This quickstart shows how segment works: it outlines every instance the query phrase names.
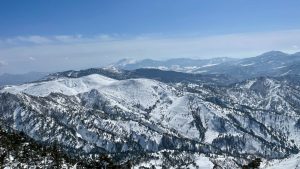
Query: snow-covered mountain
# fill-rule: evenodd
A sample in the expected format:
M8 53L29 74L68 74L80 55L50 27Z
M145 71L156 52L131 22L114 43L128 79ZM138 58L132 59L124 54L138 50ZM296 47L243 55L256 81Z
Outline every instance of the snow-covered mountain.
M42 79L40 81L46 81L65 77L68 78L76 78L93 74L97 74L120 80L142 78L152 79L160 81L166 83L176 83L180 82L193 83L200 83L214 85L229 85L239 81L235 78L228 75L218 74L195 74L180 72L164 70L156 69L148 69L150 68L145 69L127 70L122 70L111 67L109 68L91 68L89 69L76 71L74 70L67 71L54 73L55 74L50 74Z
M298 76L284 76L276 78L267 77L255 78L229 85L210 85L215 82L205 83L202 76L192 76L201 80L180 80L182 74L174 73L172 79L178 80L165 80L164 76L153 78L145 78L149 72L142 75L128 71L96 69L90 69L82 71L70 71L50 75L42 81L14 86L6 86L0 90L0 123L2 128L23 132L31 138L42 143L48 144L58 142L68 154L78 153L87 157L91 154L109 154L120 162L131 160L135 168L152 165L157 167L206 168L218 167L225 168L239 168L255 158L261 158L265 161L271 163L273 159L283 159L299 152L300 144L300 111L300 88Z
M242 59L222 58L207 59L203 60L183 59L172 59L164 61L158 61L147 59L139 61L135 60L128 60L124 59L110 66L122 69L131 70L143 68L154 68L164 70L171 70L180 72L204 74L223 74L231 76L237 79L243 80L256 77L263 76L274 76L295 75L299 75L300 69L300 53L288 54L278 51L271 51L255 57L246 58Z
M225 63L236 60L236 59L231 58L223 57L222 58L202 59L195 59L181 58L171 59L163 61L154 60L150 59L139 60L131 59L123 59L115 63L108 66L109 67L114 67L127 70L133 70L143 68L152 68L164 70L170 70L189 73L194 72L198 69L204 67L208 67L216 65L223 63Z
M245 79L250 78L262 76L276 76L295 75L299 75L300 69L299 71L300 59L300 53L288 54L278 51L271 51L255 57L248 58L237 60L232 62L224 63L206 68L201 68L196 71L202 71L206 73L213 74L229 74L234 77L241 79Z

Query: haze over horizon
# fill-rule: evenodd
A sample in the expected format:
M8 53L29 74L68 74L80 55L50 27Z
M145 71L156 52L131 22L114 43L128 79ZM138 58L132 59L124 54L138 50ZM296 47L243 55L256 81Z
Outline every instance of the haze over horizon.
M13 0L0 3L0 18L1 22L0 33L0 74L7 73L24 73L33 71L42 72L51 72L72 69L78 69L103 66L117 61L123 58L163 60L173 58L190 58L199 59L217 57L235 57L240 58L257 56L262 53L275 50L291 53L300 51L300 24L298 20L300 13L298 9L300 2L295 0L283 1L276 0L258 1L247 1L235 0L230 3L215 1L201 1L192 0L187 2L179 1L137 1L91 1L84 3L77 1L57 1L45 2L38 1L22 2Z

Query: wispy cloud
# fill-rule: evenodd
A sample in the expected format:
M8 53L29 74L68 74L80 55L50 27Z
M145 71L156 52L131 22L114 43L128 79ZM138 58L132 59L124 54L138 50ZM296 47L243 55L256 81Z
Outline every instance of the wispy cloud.
M40 44L44 44L52 42L51 39L50 39L46 37L34 35L30 36L19 36L12 38L5 39L4 42L6 42L8 44L14 45L27 43Z
M160 59L165 59L175 57L180 57L203 58L228 56L229 57L243 57L254 56L266 51L275 50L281 50L285 52L295 52L299 50L300 42L300 30L287 30L283 31L264 32L254 33L245 33L221 35L202 37L204 36L175 36L153 35L130 36L120 35L96 35L91 37L87 37L80 35L59 35L47 37L39 36L18 37L10 38L10 42L6 39L1 39L0 48L0 55L10 63L16 64L4 71L20 72L21 71L52 71L68 69L75 69L87 67L97 67L105 65L123 58L130 58L141 59L145 58ZM27 64L29 57L35 58L35 62ZM21 67L17 66L23 63Z
M73 42L71 43L77 42L82 40L82 35L56 35L58 36L54 36L53 38L58 41L61 42L69 43Z
M16 47L20 46L37 45L51 45L66 44L83 43L98 42L114 40L119 39L120 41L121 37L118 35L111 35L103 34L97 35L90 37L83 37L82 35L78 34L76 35L64 35L44 36L35 35L27 36L20 36L9 38L4 39L0 39L0 47Z

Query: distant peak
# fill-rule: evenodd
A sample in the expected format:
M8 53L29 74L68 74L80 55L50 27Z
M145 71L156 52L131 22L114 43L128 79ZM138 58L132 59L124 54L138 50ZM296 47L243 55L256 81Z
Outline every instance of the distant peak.
M128 64L134 64L138 61L134 59L125 58L123 59L122 59L113 64L113 65L118 66L124 66Z
M289 54L279 51L268 51L270 52L266 52L258 56L276 56L289 55Z

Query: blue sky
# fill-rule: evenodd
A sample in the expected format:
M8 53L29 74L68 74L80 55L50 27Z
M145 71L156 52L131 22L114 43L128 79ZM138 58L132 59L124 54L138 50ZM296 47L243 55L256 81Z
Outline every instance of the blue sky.
M142 58L163 59L175 57L205 58L214 57L244 57L253 56L269 50L282 50L286 52L297 52L300 45L300 9L300 0L159 0L91 0L85 1L81 0L53 0L49 1L35 0L22 1L12 0L2 0L0 4L0 74L5 72L12 73L22 73L30 71L55 71L69 69L76 69L102 66L123 58L144 59Z

